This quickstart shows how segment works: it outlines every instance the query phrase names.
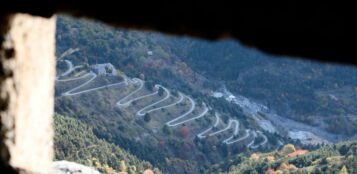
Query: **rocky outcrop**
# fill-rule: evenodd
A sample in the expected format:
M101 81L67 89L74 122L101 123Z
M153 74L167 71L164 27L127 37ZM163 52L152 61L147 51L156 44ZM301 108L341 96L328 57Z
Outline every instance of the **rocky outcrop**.
M79 164L74 162L64 161L55 161L53 164L53 174L100 174L98 171L92 168Z

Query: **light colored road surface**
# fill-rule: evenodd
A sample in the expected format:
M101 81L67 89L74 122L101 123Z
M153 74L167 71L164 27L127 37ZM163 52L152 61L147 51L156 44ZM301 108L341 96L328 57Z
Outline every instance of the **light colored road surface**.
M69 49L62 53L58 59L57 60L59 61L65 57L70 55L78 51L81 51L79 50L81 49L77 48L72 49L74 48L69 48Z
M217 131L209 134L209 136L213 136L217 134L221 133L228 130L232 127L233 127L233 124L235 124L234 135L237 135L239 131L239 122L236 120L230 119L227 126L223 129Z
M62 74L59 76L66 76L70 74L73 70L74 69L73 66L72 62L67 60L64 60L66 63L68 67L68 69Z
M223 143L228 144L228 145L231 144L236 143L248 138L250 133L250 129L246 129L245 131L245 135L244 136L237 139L233 140L235 136L234 135L230 137L223 141Z
M259 147L260 146L262 146L268 142L268 138L260 131L256 131L256 133L254 130L253 134L254 132L254 140L250 143L249 144L247 147L253 149L255 149ZM254 144L255 137L257 136L257 134L263 138L263 141L256 145L252 145Z
M249 148L254 144L255 140L255 139L257 135L256 131L251 131L251 135L253 136L253 140L245 147Z
M88 76L93 76L93 74L89 73L87 73L79 77L70 78L66 79L57 79L56 81L60 82L64 82L77 80L85 78Z
M134 101L133 99L125 102L125 100L126 100L131 96L138 92L143 88L144 84L142 80L137 78L133 78L132 81L132 83L139 83L139 87L135 90L130 93L118 101L116 104L118 107L126 107L130 105L132 101Z
M191 108L183 114L167 122L166 125L173 127L202 117L207 113L209 109L208 109L204 103L205 108L203 112L197 116L184 120L177 122L179 120L187 116L192 113L196 106L195 102L191 97L185 96L181 93L179 93L179 98L176 102L163 106L155 108L155 106L169 99L171 95L170 91L166 88L160 85L155 85L156 91L150 94L145 95L128 100L127 99L134 95L142 89L144 85L143 81L137 78L133 78L130 82L134 84L139 82L139 87L118 101L116 104L119 107L125 107L130 105L134 101L153 96L158 93L159 86L163 88L166 94L165 97L153 103L148 105L136 112L137 116L143 116L147 113L153 112L161 109L171 107L183 102L184 97L188 98L191 104ZM58 78L67 76L76 69L84 66L76 66L74 67L72 62L68 60L64 60L68 67L66 71L60 75L56 76L56 81L60 82L64 82L78 80L88 77L92 77L89 80L78 86L66 92L62 93L62 96L71 96L91 92L102 89L107 88L118 86L128 86L128 80L126 77L123 82L116 83L76 92L73 92L90 83L98 76L94 73L90 72L81 76L67 79L60 79ZM253 140L246 146L249 148L256 148L263 145L267 143L267 137L259 131L255 132L248 129L245 130L245 135L237 139L234 138L237 137L239 130L239 121L237 120L230 119L228 125L224 129L208 134L208 136L213 136L228 130L235 124L234 131L233 135L223 141L223 143L228 144L232 144L243 140L249 137L251 133L253 136ZM213 128L217 127L220 121L219 115L215 113L216 120L213 126L210 127L197 135L197 137L201 139L207 137L207 133L211 131ZM57 60L62 61L63 58L79 50L80 49L70 49L61 55L61 57ZM256 137L257 133L263 137L263 141L257 145L253 145ZM152 110L148 108L153 107Z
M258 135L262 137L263 139L264 140L260 143L256 145L250 147L250 148L255 149L259 147L260 146L262 146L266 144L268 140L266 136L260 131L257 131Z
M57 75L55 79L57 80L60 78L58 77L66 76L73 70L73 66L72 62L68 61L69 60L64 60L68 67L68 69L63 73L59 75Z
M172 123L188 115L193 112L194 108L195 110L195 105L196 105L192 98L189 97L185 95L184 97L188 98L191 104L191 108L188 110L190 111L188 111L180 116L179 116L172 120L167 122L166 125L170 126L174 126L175 124Z
M92 78L80 85L74 88L73 88L70 90L66 92L62 93L62 96L69 96L79 94L82 92L72 93L72 92L88 84L96 78L97 76L95 73L91 72L88 74L92 76Z
M167 122L166 125L169 126L173 127L181 124L185 122L187 122L187 120L182 121L184 122L174 123L175 122L180 119L185 117L191 113L192 113L196 106L196 104L194 100L192 98L185 95L186 98L188 98L191 104L191 108L185 113L177 117L172 120Z
M191 118L177 123L172 123L172 121L170 121L166 123L168 126L172 126L173 127L187 122L198 119L205 116L205 115L209 110L205 105L205 108L203 112L197 116ZM176 118L175 121L177 121ZM170 124L168 123L171 122Z
M72 62L68 60L64 60L68 67L68 69L63 73L57 76L56 75L56 79L55 77L56 81L64 81L59 79L61 77L69 76L68 75L76 69L84 67L82 65L76 66L74 67Z
M136 112L136 115L140 117L145 115L147 113L153 112L161 109L171 107L183 102L184 98L187 98L190 102L191 106L190 109L183 114L165 123L167 126L174 127L180 125L184 123L198 119L205 116L209 110L205 103L203 104L204 110L198 115L187 119L183 119L193 112L196 107L195 101L190 97L183 94L179 92L179 99L173 103L159 107L154 107L157 105L167 100L171 97L170 91L166 88L160 85L155 85L155 92L130 99L129 98L140 91L144 87L144 83L141 79L135 78L129 80L126 78L121 82L105 85L98 87L90 89L74 92L75 91L87 85L93 81L97 76L94 72L90 72L79 77L72 78L66 79L59 79L56 76L56 81L61 82L79 80L90 76L89 80L63 93L62 92L62 96L71 96L91 92L102 89L120 86L126 86L130 83L135 84L139 84L139 87L125 96L116 103L117 106L123 108L129 106L133 102L144 98L153 96L158 94L158 91L160 87L164 89L165 97L155 102L143 107L143 108ZM233 135L226 139L222 141L222 143L231 144L239 142L247 138L251 135L253 136L253 140L246 146L253 149L263 145L267 143L267 138L262 132L258 131L253 131L246 128L244 136L236 139L239 132L239 120L230 119L226 127L220 130L210 133L209 132L214 128L218 126L220 121L220 118L218 114L215 114L216 119L214 125L205 130L196 136L201 139L210 136L214 136L223 132L227 131L232 128L234 129ZM69 75L73 71L77 68L82 67L80 66L73 67L73 65L70 61L64 60L68 66L68 70L59 76L64 77ZM257 132L264 140L257 145L254 145L255 138L257 137Z
M209 136L213 136L226 131L228 130L233 127L234 130L233 135L222 141L222 143L228 144L232 144L238 142L239 142L247 138L248 138L250 129L249 131L247 128L245 136L242 137L238 139L234 140L231 139L233 139L238 135L239 131L239 121L237 120L230 119L228 124L225 128L209 134L208 135ZM217 117L216 121L214 125L214 126L209 128L202 132L197 135L198 138L203 139L201 138L205 138L208 136L206 134L213 129L213 127L215 127L217 126L219 121L219 117ZM235 124L235 127L232 126Z
M218 126L220 119L218 114L216 112L215 117L216 119L214 125L211 127L198 134L197 135L198 138L202 139L206 137L205 134L213 129L213 128Z
M171 107L176 105L182 102L184 98L183 94L179 92L179 100L178 100L175 102L171 104L164 106L158 108L152 109L146 112L151 112L161 109Z
M138 117L139 116L143 116L147 113L148 113L165 108L176 105L177 104L181 102L182 102L183 98L182 94L178 94L180 95L180 99L177 102L167 105L152 109L145 111L147 109L160 103L165 101L165 100L169 99L171 95L170 91L166 88L160 85L159 86L160 88L161 86L164 90L166 94L166 96L162 99L161 99L158 101L146 106L137 112Z
M74 93L70 92L72 93L66 93L64 94L68 96L72 95L76 95L80 94L94 91L98 90L112 87L117 86L126 86L127 84L127 82L125 81L121 81L123 82L120 82L112 84L106 85L99 87L89 89L81 91ZM63 93L62 95L64 95Z

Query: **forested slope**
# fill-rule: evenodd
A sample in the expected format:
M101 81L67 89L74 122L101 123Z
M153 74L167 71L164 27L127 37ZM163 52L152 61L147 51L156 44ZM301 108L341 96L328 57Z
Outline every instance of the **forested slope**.
M155 171L155 173L161 173L158 169L153 167L149 162L141 160L119 147L104 140L100 139L94 135L91 127L73 118L56 114L54 117L55 133L55 137L54 141L55 147L55 160L64 160L77 162L88 166L92 166L96 168L100 171L108 174L121 171L131 173L142 173L146 169L151 169Z

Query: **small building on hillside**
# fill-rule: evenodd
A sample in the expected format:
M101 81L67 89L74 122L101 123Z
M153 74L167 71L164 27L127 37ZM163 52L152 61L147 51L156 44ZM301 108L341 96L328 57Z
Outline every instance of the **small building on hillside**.
M117 75L117 72L114 66L110 63L105 63L103 64L96 64L91 66L92 71L99 75L106 75L113 76Z
M228 95L230 96L226 97L226 100L230 102L232 102L236 100L236 97L233 95Z
M214 92L213 91L212 96L216 98L220 98L223 97L224 94L220 92Z

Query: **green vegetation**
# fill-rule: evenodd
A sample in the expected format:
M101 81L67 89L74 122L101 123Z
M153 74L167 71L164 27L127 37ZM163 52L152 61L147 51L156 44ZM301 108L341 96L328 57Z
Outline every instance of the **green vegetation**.
M217 167L214 173L222 172L228 174L233 174L237 173L241 174L256 173L264 173L270 171L274 171L277 173L291 173L306 174L310 173L319 174L351 173L357 173L357 142L347 142L325 147L300 155L293 157L289 157L284 153L290 152L296 148L291 145L285 146L282 150L273 152L253 154L249 157L245 157L241 156L229 166L227 172L220 171L223 167Z
M164 91L165 90L161 87L159 87L158 91L158 95L161 96L163 95Z
M313 121L320 117L327 126L327 130L333 133L352 135L357 132L357 120L346 118L345 116L356 112L357 104L353 101L357 100L356 90L357 84L357 69L353 67L338 65L323 64L306 60L296 60L264 54L254 49L244 47L238 43L228 40L215 43L198 40L182 39L178 39L172 45L175 54L182 58L193 70L210 78L211 82L208 86L217 86L215 82L221 82L221 84L225 84L230 91L249 97L267 104L271 108L277 111L279 115L288 116L295 120L303 122L312 125L316 126L320 123ZM337 100L333 97L330 94L337 96Z
M321 65L315 63L292 60L275 59L253 50L245 49L240 45L231 41L212 43L184 38L167 38L154 33L145 33L109 28L101 24L59 16L57 22L57 56L70 48L80 48L80 51L66 57L76 65L90 65L109 62L129 77L137 77L146 81L144 89L153 92L155 84L160 84L170 89L172 95L177 97L180 91L195 99L199 108L204 103L215 110L209 111L210 119L191 123L196 125L196 130L186 125L176 128L171 128L156 119L157 113L147 114L141 119L136 119L131 112L115 107L115 103L122 91L113 91L73 97L57 97L55 111L60 114L55 116L56 135L55 142L57 160L65 159L93 166L106 173L118 172L125 173L142 173L145 168L153 168L152 164L167 173L217 173L221 172L238 173L265 173L268 169L279 170L297 170L301 172L326 173L329 167L335 172L356 172L356 144L349 143L323 148L300 157L288 158L286 156L297 149L287 146L282 151L269 153L262 159L263 154L257 154L248 158L249 149L239 143L229 146L219 143L220 135L201 140L197 138L190 139L199 126L212 125L215 112L222 114L221 120L226 124L230 118L239 119L241 127L255 129L259 127L253 120L246 116L240 108L222 98L207 97L212 90L216 90L224 84L233 92L242 94L265 103L282 115L286 115L304 123L313 124L320 122L331 132L351 135L357 131L357 121L343 116L356 111L357 72L349 67ZM257 151L266 152L276 148L280 139L289 144L292 141L274 134L264 132L269 141L265 147L260 147ZM160 110L162 116L174 117L176 115L167 112L170 108ZM342 93L338 100L331 99L329 93ZM57 69L64 71L67 67L59 63ZM164 89L159 87L158 96L164 96ZM66 88L58 84L55 96L59 95L59 88ZM184 111L174 107L175 114ZM135 101L134 107L138 107L141 101ZM179 106L188 108L187 103ZM147 51L152 51L153 55L148 55Z
M167 135L172 135L172 131L169 126L168 126L165 124L162 129L163 132Z
M144 121L146 122L150 122L151 121L151 117L149 113L146 113L144 116Z
M247 119L239 108L224 100L217 100L204 94L209 89L201 88L201 84L205 84L205 80L191 70L189 66L173 54L170 47L163 43L158 34L153 37L153 33L141 33L109 28L99 24L83 21L78 21L67 17L59 16L57 24L57 55L70 48L77 48L81 50L65 58L72 61L75 66L87 61L89 65L109 62L130 77L138 77L145 80L145 90L153 91L155 84L160 84L172 90L173 96L178 96L178 91L194 98L197 103L197 107L203 107L203 101L225 115L224 122L228 120L229 116L239 119L244 123L248 123ZM180 131L163 125L163 120L159 123L155 120L158 115L147 115L140 119L133 120L133 113L114 107L113 100L117 101L121 91L115 94L110 92L87 95L82 95L75 99L71 97L56 97L56 112L63 115L70 115L86 124L91 125L94 134L99 138L116 145L134 154L141 159L148 161L166 172L175 173L204 171L206 167L217 161L228 160L229 154L237 153L241 150L246 150L239 146L228 149L224 146L216 146L218 140L210 142L190 141L185 141L181 138L189 137L194 133L184 129ZM139 137L138 132L144 132L151 135L152 130L148 126L162 126L160 133L152 138ZM172 117L185 111L178 108L169 108L160 111L162 116ZM203 126L199 124L214 124L207 120L203 123L195 122L197 128ZM162 97L164 93L164 89L160 87L157 94ZM176 166L170 165L169 161L180 161ZM148 50L154 51L152 56L145 55ZM140 105L140 101L134 101L133 107ZM66 70L66 66L59 66L58 69ZM176 111L169 115L168 109ZM183 109L190 107L187 105L181 105ZM76 82L68 82L66 86ZM194 163L200 159L201 163ZM218 151L210 151L214 148ZM210 117L215 117L211 113Z
M98 138L94 135L91 127L73 118L68 117L56 114L54 118L55 134L54 145L55 143L55 160L63 160L74 161L89 166L94 166L102 172L110 174L110 171L127 171L130 173L142 173L146 169L150 168L155 170L157 173L161 173L158 169L153 167L149 162L140 160L138 158L119 147Z

